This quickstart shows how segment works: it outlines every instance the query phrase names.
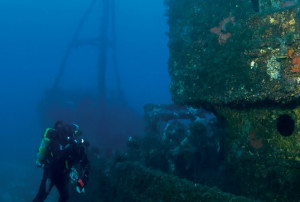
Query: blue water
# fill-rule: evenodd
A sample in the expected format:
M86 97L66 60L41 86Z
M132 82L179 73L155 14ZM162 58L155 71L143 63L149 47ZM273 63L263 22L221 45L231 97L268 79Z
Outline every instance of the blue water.
M37 106L47 89L51 88L58 73L62 59L80 20L90 2L86 0L25 0L1 0L0 5L0 25L1 29L0 36L0 88L1 96L0 103L1 111L0 115L1 127L0 155L1 163L0 172L5 178L5 184L1 183L0 196L0 201L30 201L37 190L41 176L41 171L34 167L35 155L44 128L41 124ZM121 85L128 104L138 114L142 116L143 112L143 105L147 103L171 103L171 98L168 87L170 81L167 68L168 56L167 37L164 33L169 30L164 16L165 8L161 1L145 0L116 0L116 26L117 52ZM97 61L97 50L92 47L79 47L73 50L66 66L66 70L61 82L61 88L69 90L76 89L96 93L98 80L96 67ZM79 39L88 39L99 35L99 24L100 14L96 6L79 35ZM114 91L116 87L112 69L108 65L107 74L107 92Z

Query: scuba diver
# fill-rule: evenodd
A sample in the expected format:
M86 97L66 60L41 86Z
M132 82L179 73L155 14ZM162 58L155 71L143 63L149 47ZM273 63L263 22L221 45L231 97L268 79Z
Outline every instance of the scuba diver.
M65 124L61 121L57 121L54 126L54 128L47 128L42 139L38 152L36 163L38 167L44 167L43 177L37 194L33 201L34 202L41 202L45 200L49 194L53 186L55 185L60 195L59 202L63 202L67 201L69 197L68 188L68 183L69 181L76 186L76 191L79 193L85 193L85 186L88 180L89 168L89 164L87 156L87 150L88 144L82 138L82 132L79 130L79 126L75 124Z

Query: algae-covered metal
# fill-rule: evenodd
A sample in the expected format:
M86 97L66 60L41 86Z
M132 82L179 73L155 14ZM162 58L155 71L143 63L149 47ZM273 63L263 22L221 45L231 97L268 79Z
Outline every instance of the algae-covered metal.
M281 109L270 107L246 109L232 109L228 107L217 108L219 115L226 116L226 120L230 131L226 137L225 141L226 159L227 163L233 167L232 177L236 177L241 187L241 192L245 195L252 196L269 201L270 200L285 201L289 200L294 201L300 198L300 193L300 136L299 126L300 122L300 108L288 109ZM261 194L259 190L265 190Z
M170 39L169 44L170 51L169 70L172 79L170 87L175 103L197 105L201 104L216 105L237 105L254 104L259 102L278 103L283 104L293 102L298 102L300 85L300 8L296 1L259 1L259 13L253 9L253 1L225 0L184 0L168 0L169 8L168 12L170 29L169 35Z
M171 77L170 89L175 103L195 106L207 106L213 108L219 118L223 117L230 132L225 137L225 148L226 168L232 171L227 177L240 186L237 193L268 201L298 201L300 197L300 131L299 127L300 117L300 6L298 1L274 0L176 0L167 0L170 30L169 35L169 47L170 51L169 70Z
M170 201L174 202L191 201L212 201L235 202L252 202L253 200L227 193L225 193L216 188L212 188L191 182L177 177L164 174L164 173L147 168L138 163L127 162L123 163L119 163L113 166L111 173L112 183L115 188L113 201L140 201L155 202L159 201L166 202Z
M134 143L132 152L128 152L128 156L134 156L138 153L139 159L143 159L146 165L190 180L199 183L217 187L228 192L266 201L276 200L281 201L297 201L300 196L300 133L299 129L300 119L300 108L281 108L272 107L235 109L228 107L214 107L219 117L224 116L228 130L222 131L215 116L207 111L184 106L164 105L145 105L146 131L148 135L140 146L136 147L136 142L130 141L130 144Z

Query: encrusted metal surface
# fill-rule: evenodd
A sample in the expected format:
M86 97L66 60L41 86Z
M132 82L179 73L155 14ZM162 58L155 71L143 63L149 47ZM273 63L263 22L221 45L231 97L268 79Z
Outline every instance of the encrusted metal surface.
M288 1L284 0L254 0L250 1L228 0L167 0L168 12L170 29L169 38L170 36L169 47L170 51L169 70L171 77L170 89L175 103L197 107L204 106L214 109L218 118L222 117L229 129L224 142L226 163L226 168L232 171L227 178L232 178L232 183L237 183L239 187L237 193L268 201L297 201L300 197L300 142L300 107L300 6L297 0Z
M275 199L279 201L294 200L300 197L300 192L298 188L300 185L300 131L299 127L300 121L300 108L289 109L267 108L238 110L229 108L221 108L217 109L220 116L225 116L230 131L225 140L226 161L233 167L233 173L237 178L241 187L243 194L250 195L267 200ZM291 122L290 124L279 117L287 117ZM257 195L259 190L264 190L265 193Z
M199 104L240 106L245 104L270 103L282 104L291 103L298 103L300 93L300 26L299 7L296 2L292 3L276 1L264 1L260 4L261 12L253 12L251 1L223 0L202 1L188 0L184 1L174 0L167 1L169 8L170 42L169 46L170 50L169 71L172 79L170 87L174 102L178 104L187 104L199 106Z

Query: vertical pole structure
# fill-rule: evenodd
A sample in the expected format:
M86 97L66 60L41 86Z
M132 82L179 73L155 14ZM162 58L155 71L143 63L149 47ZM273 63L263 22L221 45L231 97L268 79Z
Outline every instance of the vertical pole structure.
M84 25L84 24L89 16L96 2L96 0L92 0L89 6L85 12L73 36L69 45L68 46L64 56L61 62L61 63L58 74L55 80L53 87L53 89L57 91L59 89L59 85L60 83L65 70L65 67L71 53L75 43L78 39L78 37Z
M107 104L106 101L107 100L106 93L106 74L108 57L111 57L112 66L114 74L117 89L117 95L119 102L124 104L125 100L121 85L118 67L118 61L116 49L116 42L115 19L115 0L102 0L102 10L101 23L99 41L99 53L98 62L99 80L98 82L100 111L103 113ZM108 51L110 48L110 55L108 55ZM108 37L108 33L109 35L111 37Z
M111 0L111 39L111 46L112 60L112 64L115 77L116 84L117 90L117 95L120 102L125 103L125 100L123 92L121 86L120 78L118 68L118 61L116 45L117 41L116 40L115 21L115 0Z
M102 0L103 3L102 8L102 12L100 28L99 45L98 69L99 75L98 87L99 91L99 99L100 109L103 113L103 111L106 105L106 79L105 74L106 76L107 58L108 38L108 33L109 17L110 13L109 4L109 0Z

